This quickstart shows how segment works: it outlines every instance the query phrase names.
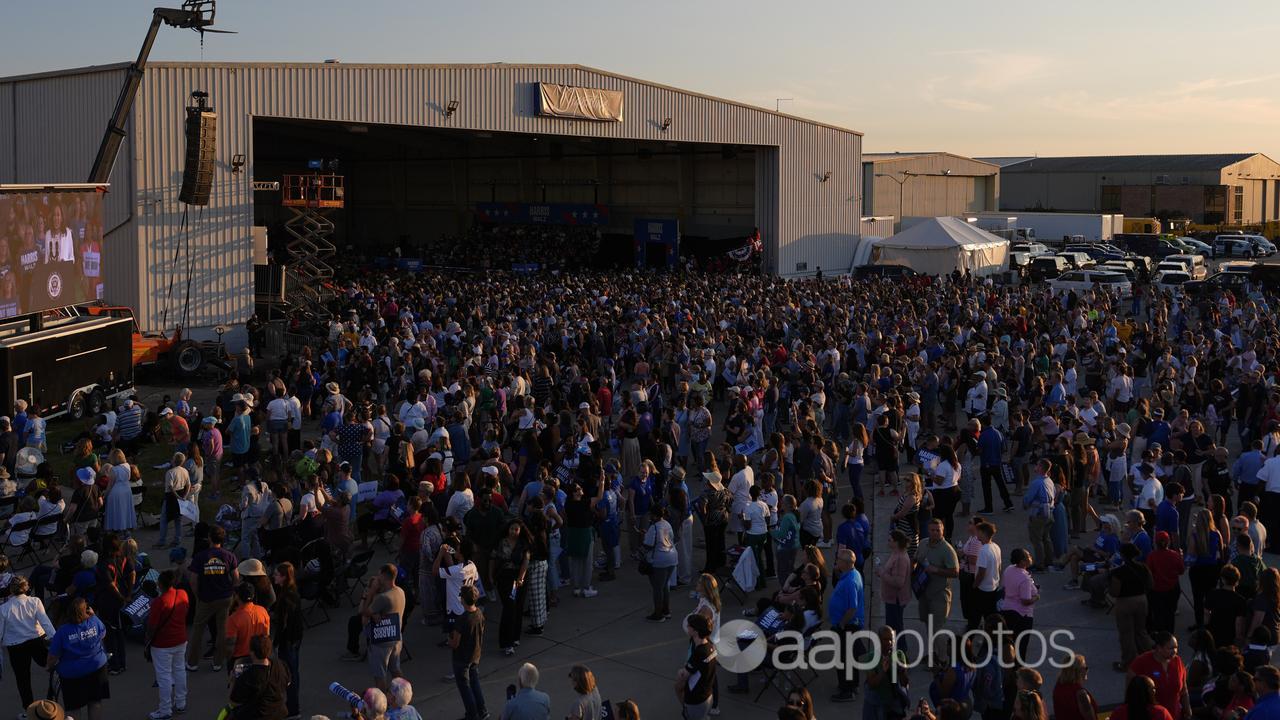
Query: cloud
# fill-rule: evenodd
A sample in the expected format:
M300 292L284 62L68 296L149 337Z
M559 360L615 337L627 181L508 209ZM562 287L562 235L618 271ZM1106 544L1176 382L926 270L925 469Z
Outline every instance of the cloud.
M978 113L993 111L994 105L986 99L993 95L1004 94L1042 79L1047 75L1051 65L1049 56L982 49L937 51L931 55L949 68L951 72L930 78L923 83L918 94L923 102L963 112Z

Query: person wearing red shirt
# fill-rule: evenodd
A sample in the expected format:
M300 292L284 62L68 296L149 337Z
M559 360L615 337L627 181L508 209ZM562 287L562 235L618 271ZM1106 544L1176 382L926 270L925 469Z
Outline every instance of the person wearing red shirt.
M189 608L189 599L186 590L174 587L178 574L172 569L161 571L157 583L160 593L151 601L146 623L146 645L150 652L159 691L159 708L148 716L152 720L163 720L186 710L187 700L187 680L185 662L187 643L186 621Z
M1156 548L1147 557L1146 564L1153 577L1152 588L1148 595L1148 605L1151 610L1150 625L1151 631L1163 631L1172 633L1174 631L1175 615L1180 593L1179 587L1180 577L1185 571L1185 564L1180 552L1170 548L1171 538L1167 531L1158 531L1155 537Z
M420 549L422 532L427 528L427 521L421 511L423 500L419 494L409 498L405 515L402 521L400 530L401 540L398 563L412 575L416 575Z
M1136 719L1141 718L1148 720L1175 720L1166 708L1157 703L1155 685L1148 676L1134 676L1129 678L1126 688L1124 702L1113 710L1110 715L1110 720L1128 720L1131 716Z
M1144 676L1151 679L1154 684L1156 702L1165 708L1175 720L1192 717L1191 708L1186 683L1186 670L1178 653L1178 641L1170 632L1161 631L1152 633L1153 648L1135 658L1128 668L1128 678L1130 682L1137 676Z

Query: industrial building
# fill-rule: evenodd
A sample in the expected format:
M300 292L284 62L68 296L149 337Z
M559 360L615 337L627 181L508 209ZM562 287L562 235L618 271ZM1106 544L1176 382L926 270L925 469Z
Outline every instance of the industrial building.
M900 230L903 217L926 217L955 216L967 213L996 210L1000 207L1000 169L997 165L945 152L921 152L917 153L867 153L862 156L862 174L865 191L862 200L862 211L864 216L895 216Z
M254 307L254 264L266 261L263 226L273 235L284 214L281 191L253 186L307 171L309 160L338 160L345 184L345 207L332 213L335 245L371 255L396 246L411 255L416 242L465 229L485 207L504 202L531 215L554 205L588 207L608 241L630 244L637 219L676 220L684 243L761 235L764 269L786 277L848 269L858 241L861 221L861 133L801 118L577 65L406 65L155 62L148 65L113 172L105 213L104 281L107 301L132 306L145 330L173 325L174 284L181 294L190 278L192 328L242 323ZM0 184L84 181L129 66L124 63L0 79ZM182 126L192 91L204 91L217 114L217 159L209 205L189 208L178 200L186 153Z
M1158 217L1164 219L1185 219L1199 224L1258 225L1280 219L1280 164L1261 153L1067 157L1030 158L1002 167L1003 188L1000 209L1009 211L1032 210L1101 213L1120 213L1128 217Z

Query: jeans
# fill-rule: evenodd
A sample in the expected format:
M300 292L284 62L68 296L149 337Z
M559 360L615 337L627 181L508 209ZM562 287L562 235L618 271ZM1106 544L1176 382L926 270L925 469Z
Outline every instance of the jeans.
M859 498L863 498L863 491L861 485L861 478L864 466L864 463L847 464L848 479L853 492L854 497Z
M172 714L175 708L185 708L187 704L187 673L184 663L188 645L185 642L175 646L166 648L151 647L151 652L159 694L159 714Z
M485 703L480 682L477 664L465 664L453 663L453 673L455 682L464 706L466 720L477 720L485 715L486 711Z
M549 540L550 558L547 567L547 583L552 592L559 591L561 575L560 568L560 558L563 552L561 545L561 537L559 531L555 531L550 536Z
M654 615L670 615L670 580L672 573L675 569L673 565L666 567L653 567L649 579L652 591L654 610Z
M289 716L299 715L300 674L300 644L284 643L277 647L278 658L284 663L289 670L291 679L287 689L287 696L286 703Z
M592 587L592 568L594 553L594 539L581 557L570 557L570 568L574 590L582 590Z
M1033 564L1043 567L1060 559L1053 555L1053 546L1050 532L1052 524L1051 518L1043 515L1037 515L1029 518L1028 523L1029 545Z
M33 702L33 696L30 677L30 663L33 661L44 668L47 662L47 653L43 638L35 638L22 643L8 646L8 653L11 667L16 680L23 710Z
M158 545L164 545L168 534L167 531L171 521L174 526L174 533L173 542L175 545L181 543L182 531L182 517L179 511L176 517L169 516L169 506L168 502L162 502L160 517Z
M905 604L900 604L885 602L885 625L892 628L898 633L902 632L904 625L904 620Z

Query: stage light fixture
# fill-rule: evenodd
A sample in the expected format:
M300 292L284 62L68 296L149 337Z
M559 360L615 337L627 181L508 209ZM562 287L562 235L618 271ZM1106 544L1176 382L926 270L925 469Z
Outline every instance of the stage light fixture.
M244 154L240 153L237 153L232 156L231 163L231 172L234 174L238 174L245 164L246 158Z
M460 103L457 99L453 99L448 101L445 109L447 118L452 117L458 109Z
M661 131L665 133L668 131L672 123L672 118L668 117L662 121L661 126Z
M825 171L821 177L821 182L825 183L829 181L832 175L831 171Z

